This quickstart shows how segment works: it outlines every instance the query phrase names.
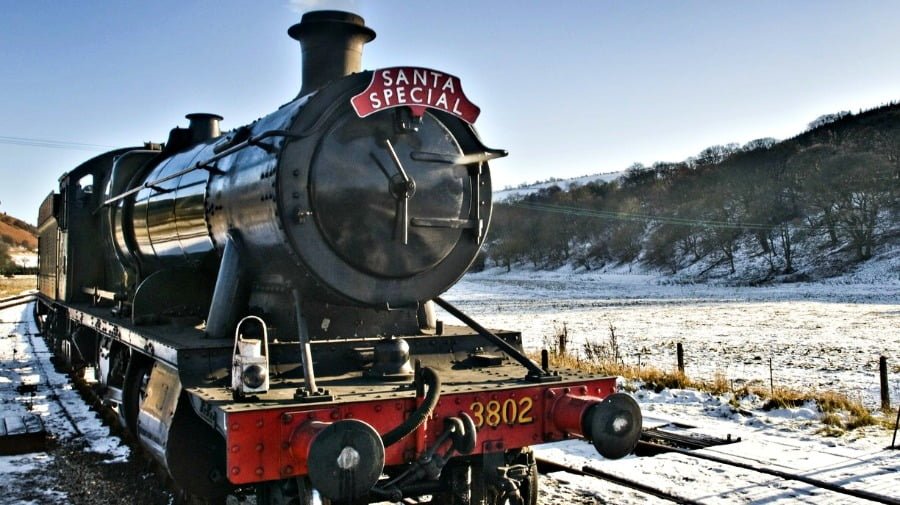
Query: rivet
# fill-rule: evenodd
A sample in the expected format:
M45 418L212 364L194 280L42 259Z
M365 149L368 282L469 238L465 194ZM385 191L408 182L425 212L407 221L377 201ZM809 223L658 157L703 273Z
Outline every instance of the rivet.
M330 414L330 418L333 419L337 419L340 417L340 413L336 410L333 410Z
M257 428L262 428L264 424L263 420L262 419L258 419L260 420L257 420L256 425Z
M256 445L256 451L258 452L262 452L264 449L264 445L261 443L260 443Z
M260 476L263 475L264 471L263 467L257 467L257 468L255 471L256 475Z
M240 472L240 468L238 467L233 467L231 470L232 475L238 475Z
M376 405L374 408L375 412L381 412L382 410L382 406L380 405Z
M457 405L459 405L461 402L460 398L458 397L457 396L454 400L454 403Z
M281 448L285 450L290 449L290 442L286 441L283 441L281 444Z
M292 422L293 415L286 413L281 416L282 423L284 424L288 424Z
M236 431L239 430L240 426L239 423L235 422L233 424L232 422L231 429L232 431Z
M231 449L232 452L236 453L240 451L240 446L238 445L233 445Z
M287 475L289 475L293 473L293 467L290 465L286 465L282 470L282 474Z

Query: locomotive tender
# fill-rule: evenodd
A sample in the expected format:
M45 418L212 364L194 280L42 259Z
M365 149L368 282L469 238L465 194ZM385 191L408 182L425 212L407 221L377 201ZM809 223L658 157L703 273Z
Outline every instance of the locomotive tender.
M256 486L259 504L310 503L314 494L334 503L365 503L431 495L436 503L537 503L537 473L529 445L575 436L591 440L602 455L613 458L632 452L640 432L641 414L632 398L616 392L615 379L551 369L524 356L519 332L487 330L439 297L466 272L484 241L492 213L489 160L507 154L484 146L472 126L480 110L466 98L458 78L436 70L405 66L361 72L362 46L376 37L358 15L336 11L309 12L287 32L303 47L303 84L298 97L252 124L221 134L218 115L191 113L189 128L173 128L166 144L119 149L94 157L61 177L59 190L44 201L39 212L39 313L53 350L73 369L93 367L104 402L185 491L215 502L237 487ZM451 327L434 318L437 304L468 326Z

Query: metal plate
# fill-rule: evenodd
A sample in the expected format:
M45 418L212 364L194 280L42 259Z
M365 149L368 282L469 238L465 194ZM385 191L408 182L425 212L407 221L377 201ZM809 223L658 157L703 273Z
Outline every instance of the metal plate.
M311 179L313 212L324 237L341 257L358 269L378 276L391 277L407 277L431 268L447 256L460 239L461 228L413 226L412 219L442 219L458 221L467 218L471 199L467 172L464 166L413 160L412 152L436 153L453 160L462 153L454 138L434 116L425 113L417 131L397 132L395 126L395 111L384 111L364 120L347 113L324 137L313 160ZM397 188L403 180L385 142L389 140L404 170L416 186L408 200L408 217L402 213L403 198ZM401 230L405 225L408 230L408 243L403 244Z

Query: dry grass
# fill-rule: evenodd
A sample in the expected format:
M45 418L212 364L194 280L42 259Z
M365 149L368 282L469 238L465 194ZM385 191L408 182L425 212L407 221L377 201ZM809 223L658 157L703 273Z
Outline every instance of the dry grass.
M876 416L865 407L859 399L854 399L845 394L832 391L801 391L793 389L765 387L762 383L742 385L736 389L723 372L717 372L711 381L695 380L676 370L663 370L649 366L633 366L624 364L614 327L610 325L607 342L587 342L584 347L585 358L575 354L556 344L569 339L564 325L556 330L556 334L544 339L544 345L550 349L550 367L555 368L582 370L593 374L616 375L641 383L641 387L659 392L667 388L676 389L691 388L717 395L731 393L733 406L739 407L740 399L755 396L763 401L762 410L768 410L797 407L813 402L822 413L822 433L829 436L837 436L845 431L867 426L880 426L890 430L894 430L894 418L889 415Z
M0 276L0 298L3 298L19 294L25 291L36 289L36 276L22 275L22 276L8 277Z

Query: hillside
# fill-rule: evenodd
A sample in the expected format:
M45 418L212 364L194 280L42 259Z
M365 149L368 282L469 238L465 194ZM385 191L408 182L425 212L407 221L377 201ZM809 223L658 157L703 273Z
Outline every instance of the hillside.
M615 180L625 175L626 171L616 171L614 172L607 172L567 179L558 179L552 178L546 181L520 185L514 188L509 187L498 191L494 191L493 196L494 202L505 202L511 200L518 200L554 186L568 190L591 183L610 182Z
M856 114L845 112L823 116L810 123L807 130L788 140L760 139L741 146L734 144L712 146L684 162L631 166L622 177L608 182L598 181L571 187L562 182L497 205L486 251L495 264L506 266L519 263L550 270L566 264L590 269L626 264L654 268L688 281L716 279L742 283L754 283L828 277L845 273L872 259L891 259L900 244L900 104L892 104Z
M4 242L11 246L20 246L32 250L37 250L37 229L33 226L19 219L4 213L0 217L0 242Z

